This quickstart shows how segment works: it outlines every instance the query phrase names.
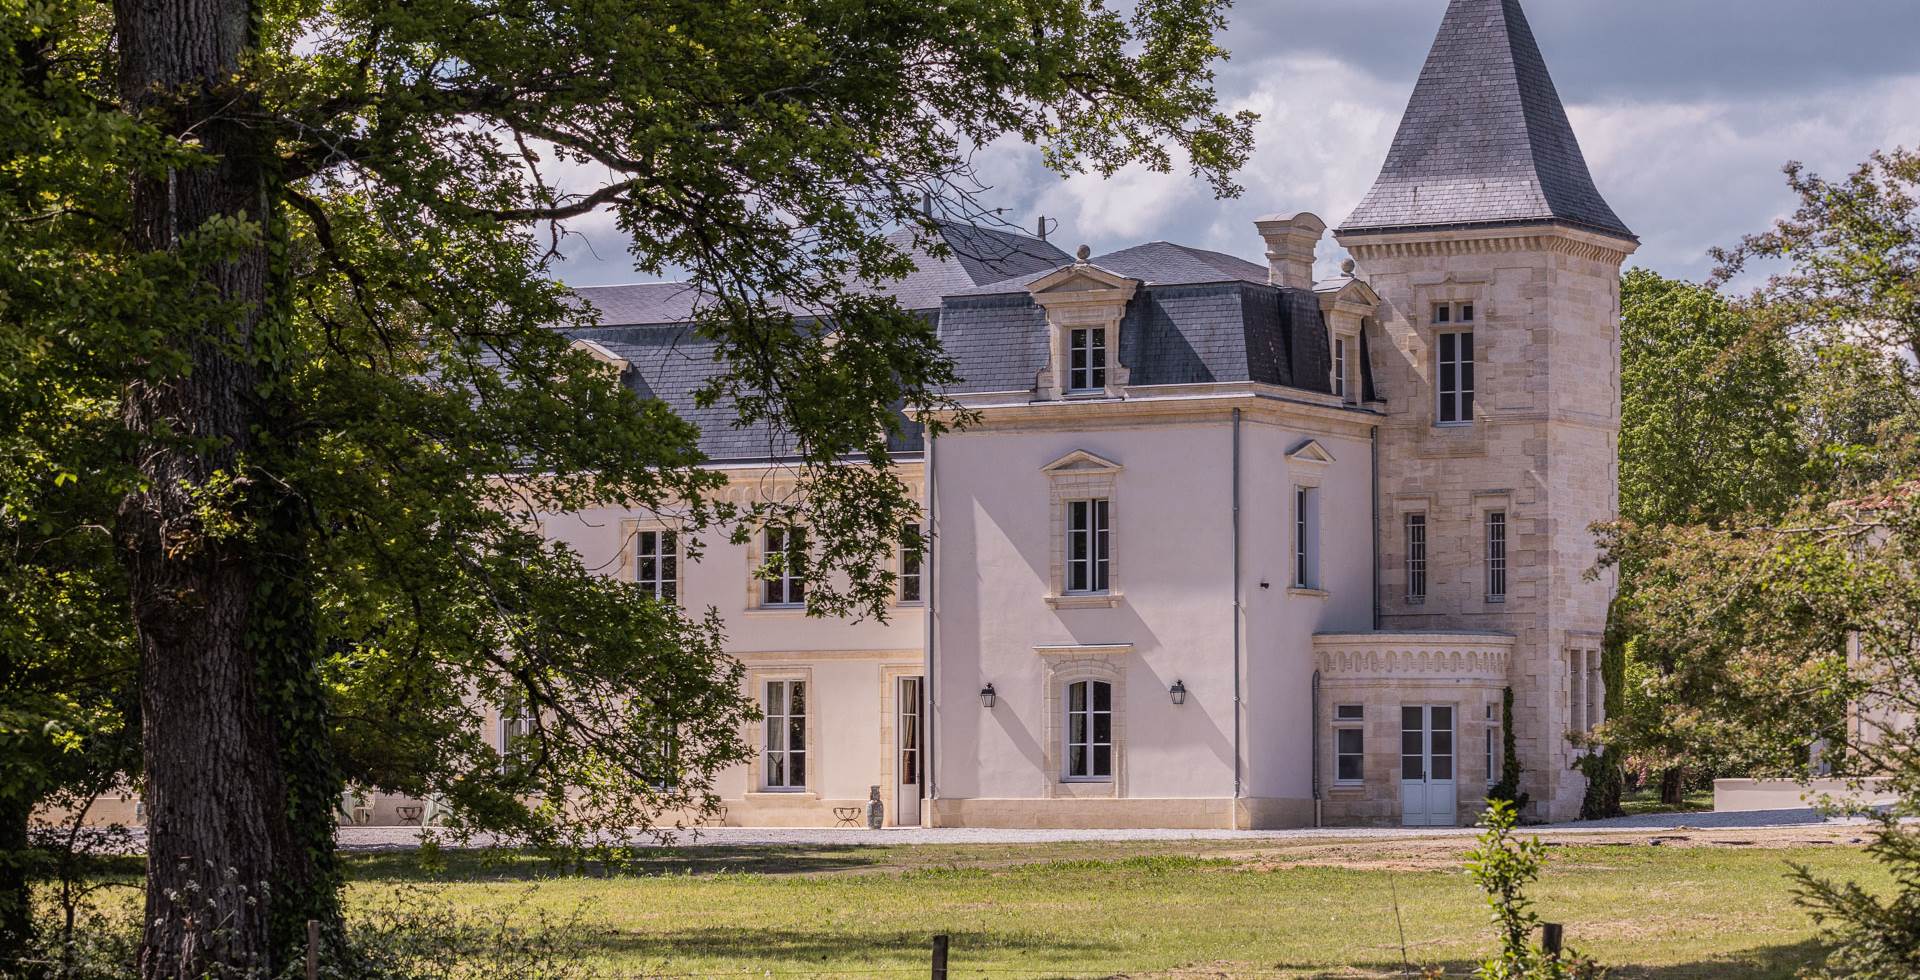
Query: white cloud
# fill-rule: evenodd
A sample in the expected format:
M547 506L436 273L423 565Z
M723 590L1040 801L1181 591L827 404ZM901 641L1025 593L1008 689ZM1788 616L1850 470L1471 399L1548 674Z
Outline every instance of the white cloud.
M1836 177L1861 163L1872 151L1920 140L1920 76L1902 77L1790 98L1746 101L1640 102L1571 107L1570 114L1597 182L1617 212L1644 240L1634 262L1671 275L1699 278L1709 270L1708 247L1732 244L1743 234L1761 231L1795 205L1779 169L1789 160L1801 160L1817 172Z

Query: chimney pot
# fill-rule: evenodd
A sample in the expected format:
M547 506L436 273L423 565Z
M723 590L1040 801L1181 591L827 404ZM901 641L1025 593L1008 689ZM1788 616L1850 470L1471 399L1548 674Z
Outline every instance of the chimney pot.
M1273 215L1257 219L1255 223L1266 245L1266 253L1269 263L1269 283L1286 288L1311 289L1313 285L1313 271L1316 249L1327 228L1325 221L1310 212L1302 212L1291 216Z

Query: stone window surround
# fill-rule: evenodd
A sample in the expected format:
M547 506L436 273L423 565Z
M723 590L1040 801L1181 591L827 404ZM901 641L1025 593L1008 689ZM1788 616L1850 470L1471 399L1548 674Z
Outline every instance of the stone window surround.
M1049 591L1044 600L1055 609L1088 608L1113 608L1122 601L1120 552L1119 548L1117 483L1123 466L1083 450L1075 450L1043 468L1049 483L1049 533L1050 566ZM1108 503L1108 587L1106 591L1094 593L1069 593L1066 588L1067 526L1067 505L1071 500L1106 499Z
M621 519L619 549L613 576L617 580L625 582L636 582L637 534L646 531L662 531L675 533L676 539L677 574L682 593L684 590L688 550L686 532L678 522L662 517L645 518L629 517Z
M895 546L895 572L902 580L896 582L894 593L893 606L918 607L925 605L929 566L931 537L925 521L914 521L921 539L919 581L920 598L910 600L901 597L901 583L904 579L906 552L903 541Z
M1474 492L1473 499L1474 535L1478 574L1474 587L1485 605L1500 606L1512 600L1516 581L1516 535L1517 523L1510 490L1487 490ZM1505 590L1498 599L1487 595L1489 559L1488 515L1493 512L1503 512L1505 523Z
M1044 309L1049 328L1049 361L1036 378L1036 390L1041 400L1123 398L1130 372L1120 359L1121 325L1127 307L1139 286L1138 281L1118 275L1086 262L1084 246L1079 260L1030 284L1027 288L1034 301ZM1107 331L1106 388L1102 391L1069 393L1068 364L1068 342L1070 331L1077 328L1103 328ZM1062 288L1074 284L1081 288Z
M1584 736L1605 719L1605 681L1601 665L1602 645L1600 638L1587 634L1568 634L1563 660L1566 672L1564 687L1568 707L1566 713L1568 737Z
M1357 404L1361 401L1358 365L1360 332L1356 330L1349 331L1329 323L1330 389L1344 404Z
M620 522L621 535L615 579L625 582L637 582L638 535L643 532L668 532L675 534L675 560L676 603L684 600L688 559L686 533L678 523L657 517L651 518L625 518Z
M1483 367L1493 343L1493 333L1486 328L1493 314L1491 280L1476 276L1462 276L1450 273L1437 282L1413 284L1413 324L1416 333L1427 346L1423 361L1427 375L1425 410L1429 425L1436 428L1451 429L1473 427L1481 415ZM1457 422L1440 422L1439 417L1439 333L1471 332L1473 336L1475 374L1474 417ZM1440 305L1472 304L1475 314L1474 320L1463 329L1460 323L1434 324L1433 310Z
M1044 754L1047 798L1123 798L1127 797L1125 686L1125 657L1133 651L1132 643L1100 645L1035 646L1045 668L1045 731ZM1108 780L1070 780L1065 776L1066 689L1069 684L1084 680L1097 680L1111 684L1112 714L1113 776Z
M806 780L804 790L770 789L765 785L766 720L749 723L751 752L746 799L819 800L821 754L820 749L818 687L812 682L810 666L782 666L777 667L747 667L745 674L750 698L765 711L766 684L771 681L796 680L804 682L807 699L805 721Z
M761 615L806 615L806 604L766 604L764 587L767 580L759 574L766 560L766 533L775 526L768 525L757 528L747 539L747 592L745 610L750 613Z
M1484 737L1484 755L1487 785L1491 786L1499 782L1504 762L1503 727L1503 705L1490 703L1486 708L1482 726Z
M1366 731L1367 720L1364 702L1352 701L1334 704L1330 728L1333 736L1329 741L1331 752L1328 771L1332 776L1328 785L1336 787L1361 787L1365 785ZM1339 760L1341 755L1339 739L1342 730L1360 731L1362 740L1361 753L1362 776L1357 779L1344 779L1340 777ZM1360 709L1362 714L1360 718L1340 718L1340 708L1352 707Z
M922 678L921 759L922 812L926 814L931 802L924 795L926 791L928 707L924 664L881 667L880 712L881 723L879 743L881 756L878 771L890 783L882 786L882 796L889 821L898 827L899 818L896 794L900 783L899 760L896 750L898 738L898 691L900 678L917 677Z
M1298 540L1297 490L1311 490L1316 498L1320 498L1329 466L1336 460L1316 440L1309 440L1289 451L1287 459L1289 490L1286 502L1287 516L1286 578L1288 595L1307 598L1326 599L1332 594L1323 587L1325 583L1320 573L1320 549L1313 547L1314 542L1309 542L1309 565L1314 574L1312 583L1303 584L1297 581L1296 567ZM1309 522L1309 532L1320 538L1324 538L1317 526L1322 521ZM1324 499L1315 499L1316 510L1324 513Z
M1434 560L1434 544L1436 540L1436 497L1430 493L1397 494L1391 501L1395 537L1390 542L1399 559L1392 573L1399 575L1399 588L1388 588L1400 604L1409 609L1424 606L1426 602L1409 599L1407 593L1406 517L1412 514L1425 515L1427 551L1426 575L1427 599L1434 596L1438 567Z

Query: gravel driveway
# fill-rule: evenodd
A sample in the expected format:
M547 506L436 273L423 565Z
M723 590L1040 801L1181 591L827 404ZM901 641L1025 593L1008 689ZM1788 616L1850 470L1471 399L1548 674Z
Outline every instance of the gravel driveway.
M1385 839L1471 836L1475 828L1338 828L1258 830L1057 830L969 828L893 828L876 831L844 829L721 827L680 834L678 843L708 846L818 846L942 844L1024 844L1099 841L1173 841L1186 840L1257 841ZM1625 831L1736 830L1857 823L1853 820L1828 820L1811 808L1721 813L1659 814L1528 827L1528 833L1575 834ZM418 846L419 830L413 827L344 827L338 832L340 848L350 851L406 850ZM658 842L643 839L634 843L658 847Z

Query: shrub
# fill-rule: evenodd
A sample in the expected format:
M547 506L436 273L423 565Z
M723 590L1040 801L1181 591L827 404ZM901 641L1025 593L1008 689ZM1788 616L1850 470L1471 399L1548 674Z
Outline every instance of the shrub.
M1853 882L1834 882L1814 877L1805 866L1795 865L1796 899L1823 928L1831 949L1824 967L1806 974L1811 977L1856 980L1907 980L1920 975L1920 833L1903 824L1896 813L1878 815L1879 824L1866 851L1891 872L1896 886L1884 900Z
M1474 848L1467 853L1468 874L1483 889L1500 942L1498 953L1482 963L1475 975L1482 980L1596 980L1605 974L1599 966L1569 949L1554 956L1532 942L1532 936L1540 922L1524 889L1538 878L1545 863L1545 846L1536 838L1519 839L1512 832L1516 824L1516 811L1509 801L1495 800L1484 814L1480 825L1485 829Z

